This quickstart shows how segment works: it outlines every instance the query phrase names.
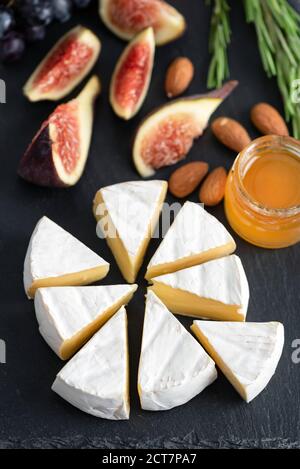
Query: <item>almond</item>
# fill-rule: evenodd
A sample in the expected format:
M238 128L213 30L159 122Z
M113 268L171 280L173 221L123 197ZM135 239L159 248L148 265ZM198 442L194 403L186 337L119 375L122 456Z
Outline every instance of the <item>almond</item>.
M227 177L227 171L222 167L217 167L210 173L204 181L200 189L199 194L200 203L201 202L208 206L212 206L216 205L221 202L224 196Z
M166 74L165 85L165 90L168 97L171 98L179 95L185 91L189 85L192 80L194 73L194 67L192 63L189 58L183 57L177 57L169 66Z
M179 168L172 173L169 182L169 190L175 197L182 198L187 196L193 192L207 174L209 166L206 162L192 162L184 165Z
M219 117L213 121L211 127L212 131L217 139L224 145L234 151L238 153L250 143L251 139L247 131L240 123L233 119L225 117Z
M284 120L277 110L272 106L267 103L259 103L252 107L250 116L252 121L255 126L262 134L267 135L272 134L270 135L288 136L289 132L286 124Z

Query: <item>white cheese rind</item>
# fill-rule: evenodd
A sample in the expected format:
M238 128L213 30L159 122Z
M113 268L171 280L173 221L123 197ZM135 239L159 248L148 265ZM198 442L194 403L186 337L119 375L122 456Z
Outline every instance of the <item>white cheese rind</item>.
M110 266L106 261L61 227L45 216L43 216L37 224L32 234L27 251L24 264L24 287L27 294L33 282L45 278L57 277L103 266Z
M192 336L168 310L153 292L148 291L146 303L142 344L138 376L138 389L142 408L146 410L167 410L185 403L194 397L215 380L217 376L214 362Z
M124 246L131 257L138 255L139 249L144 240L149 233L150 225L163 193L166 189L166 182L159 180L153 180L151 181L131 181L112 185L100 189L101 195L113 223Z
M214 351L213 355L217 363L229 380L244 399L249 402L255 398L266 386L275 372L278 363L281 356L284 343L284 328L282 324L278 322L258 323L250 323L198 321L196 320L194 324L209 345L207 346ZM199 340L204 343L199 336Z
M128 373L127 316L123 306L62 369L57 376L52 386L52 390L74 406L83 411L94 416L114 420L129 419Z
M70 340L83 329L102 316L108 309L112 307L123 298L136 290L137 285L106 285L103 286L63 287L55 287L41 288L37 290L34 301L35 307L36 317L39 324L39 331L47 343L58 356L61 356L61 349L65 341Z
M231 255L222 258L213 260L196 266L180 270L176 272L159 276L152 279L153 282L157 282L201 297L213 300L229 305L239 305L239 314L246 318L249 299L249 287L246 275L240 258L236 255Z
M172 262L214 249L231 243L235 248L235 243L232 237L226 229L216 218L211 215L199 204L187 201L183 206L176 217L157 250L149 262L148 268Z

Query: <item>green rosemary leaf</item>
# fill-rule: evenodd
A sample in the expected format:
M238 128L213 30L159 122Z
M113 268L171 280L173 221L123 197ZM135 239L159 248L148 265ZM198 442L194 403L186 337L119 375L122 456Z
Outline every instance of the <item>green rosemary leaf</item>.
M300 79L300 16L288 2L288 0L244 0L244 6L246 21L254 25L257 36L258 47L264 69L269 77L276 76L278 87L282 96L286 118L287 121L291 121L292 125L293 134L295 138L300 138L300 103L296 102L292 95L293 82Z
M220 87L225 78L229 77L229 69L227 53L227 49L230 42L231 32L229 14L230 8L227 0L206 0L206 4L212 5L212 12L209 39L209 51L212 57L210 62L207 80L207 84L208 88Z

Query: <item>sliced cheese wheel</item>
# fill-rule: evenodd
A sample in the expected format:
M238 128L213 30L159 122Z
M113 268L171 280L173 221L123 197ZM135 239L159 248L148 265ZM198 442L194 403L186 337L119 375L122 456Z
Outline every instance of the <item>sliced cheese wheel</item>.
M204 208L199 204L187 201L182 207L157 250L150 261L146 273L145 278L150 279L157 276L193 266L217 258L230 254L235 250L236 246L234 240L222 224L214 217L204 210Z
M108 319L123 305L129 302L137 288L137 285L106 285L104 286L66 287L57 287L41 288L37 290L35 297L35 310L40 332L47 343L60 358L67 359L75 353Z
M83 285L91 283L101 279L107 275L109 268L109 264L103 259L69 233L45 216L40 219L35 228L31 237L24 263L24 288L29 298L33 298L37 288L54 286L75 285Z
M164 181L154 180L152 181L138 181L126 182L105 187L99 190L96 195L94 201L94 214L99 223L101 229L100 236L104 236L114 256L125 279L130 283L134 282L143 260L147 247L155 229L166 194L168 184Z
M169 274L163 275L150 280L154 284L148 288L154 291L172 312L188 316L206 318L217 320L244 321L246 317L249 298L249 289L247 279L240 259L236 254L221 258Z
M125 309L123 306L62 369L57 376L52 386L52 390L74 406L87 413L99 417L114 420L128 419L130 410L128 377L129 373L128 358L127 325L127 318Z
M167 410L185 403L198 394L216 379L217 375L214 362L192 336L168 310L153 292L149 291L147 295L143 334L138 376L138 389L142 408L146 410Z
M264 389L275 372L279 360L281 356L284 342L284 328L282 324L278 322L256 323L217 322L201 321L194 321L192 329L196 336L237 391L245 401L250 402Z

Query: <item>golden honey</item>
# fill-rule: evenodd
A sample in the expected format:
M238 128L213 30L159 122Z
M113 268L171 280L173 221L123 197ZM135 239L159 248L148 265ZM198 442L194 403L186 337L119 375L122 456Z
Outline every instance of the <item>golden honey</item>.
M300 239L300 142L290 137L267 136L256 139L252 142L238 155L228 176L225 195L225 210L228 221L234 230L243 238L255 245L268 248L281 248L297 243Z

